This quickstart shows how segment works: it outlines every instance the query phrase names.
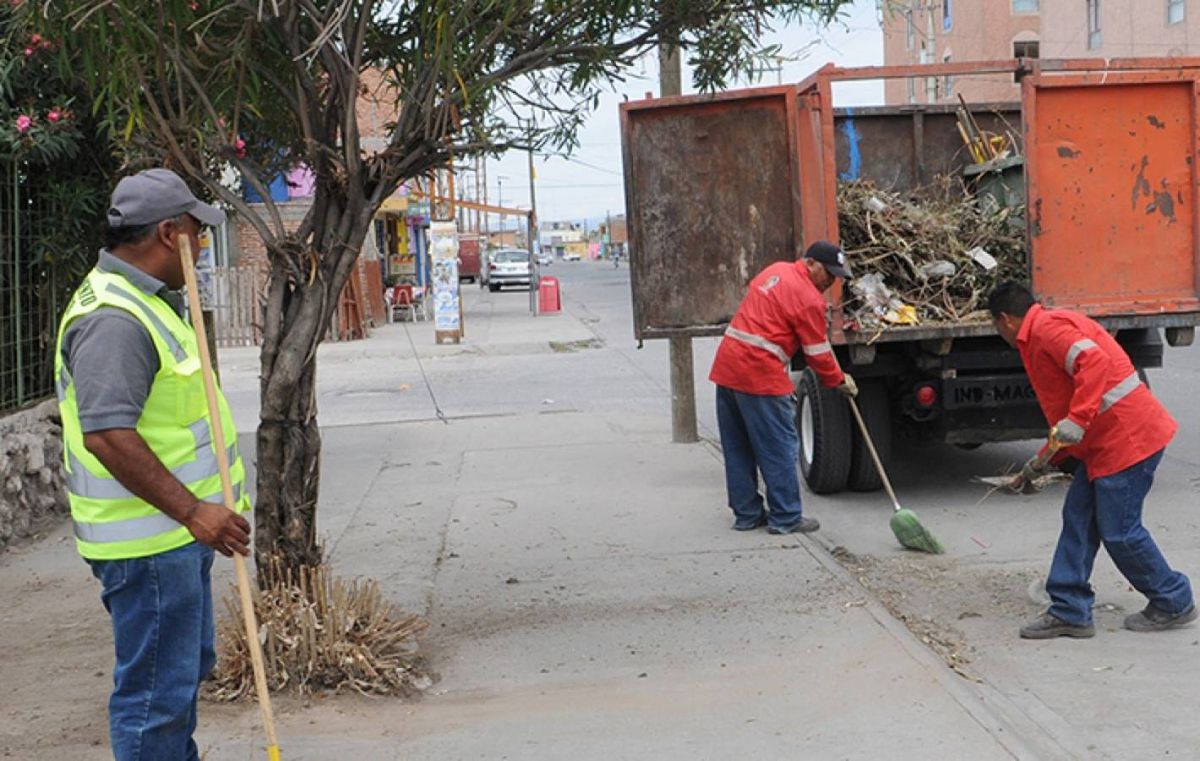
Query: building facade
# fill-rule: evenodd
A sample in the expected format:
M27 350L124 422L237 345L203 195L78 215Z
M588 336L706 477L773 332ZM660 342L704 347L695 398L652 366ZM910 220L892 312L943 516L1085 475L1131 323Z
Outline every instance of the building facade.
M1042 0L880 0L880 19L884 40L884 62L888 66L1007 59L1014 57L1039 57L1045 7L1054 1ZM886 80L885 99L888 105L956 102L960 94L969 102L994 102L1015 101L1019 96L1019 86L1011 75L984 75L971 77L951 76Z
M1200 51L1200 1L1190 0L1042 0L1043 28L1055 30L1053 35L1047 34L1043 57L1063 58L1086 57L1176 57L1197 55Z
M1200 0L880 0L880 22L883 30L885 65L997 60L1017 57L1040 58L1119 57L1180 57L1200 54ZM959 95L969 102L1013 101L1019 97L1019 86L1011 75L950 76L889 80L885 83L885 101L890 105L956 102Z

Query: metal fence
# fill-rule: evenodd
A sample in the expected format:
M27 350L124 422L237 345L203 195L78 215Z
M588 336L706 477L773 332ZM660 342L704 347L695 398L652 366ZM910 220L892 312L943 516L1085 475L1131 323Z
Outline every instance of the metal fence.
M29 182L20 162L0 160L0 411L21 407L53 394L53 357L58 319L85 268L62 260L62 256L83 257L89 249L82 241L76 251L64 252L45 243L56 214L64 213L52 198L27 192Z

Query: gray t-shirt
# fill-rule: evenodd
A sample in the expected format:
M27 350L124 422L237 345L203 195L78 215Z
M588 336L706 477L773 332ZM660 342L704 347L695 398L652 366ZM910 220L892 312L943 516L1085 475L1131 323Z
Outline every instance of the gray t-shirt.
M160 364L157 350L149 333L139 320L122 308L102 307L72 323L63 337L63 359L74 386L81 427L84 433L117 428L136 428ZM97 266L100 271L120 274L147 295L163 298L176 312L182 314L182 302L177 292L170 291L163 282L102 249Z

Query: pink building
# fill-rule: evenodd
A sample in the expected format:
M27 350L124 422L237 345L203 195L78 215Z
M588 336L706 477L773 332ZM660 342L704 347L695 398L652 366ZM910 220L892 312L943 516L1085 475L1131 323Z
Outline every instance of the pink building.
M1195 0L1089 0L880 0L885 65L892 65L1008 59L1015 57L1069 58L1090 57L1171 57L1200 55L1200 8ZM888 80L884 87L887 104L955 102L959 93L970 102L1014 101L1020 93L1012 76L991 75L972 77L934 77L906 80Z
M1047 34L1042 57L1064 58L1085 57L1180 57L1200 54L1200 5L1194 0L1081 0L1068 2L1061 0L1042 0L1042 28L1056 30L1053 35Z
M1009 59L1013 57L1038 57L1046 0L883 0L881 13L885 65L895 65ZM904 80L888 80L885 84L885 99L888 104L957 102L959 93L969 102L994 102L1015 101L1019 96L1019 88L1010 74L967 77L934 77Z

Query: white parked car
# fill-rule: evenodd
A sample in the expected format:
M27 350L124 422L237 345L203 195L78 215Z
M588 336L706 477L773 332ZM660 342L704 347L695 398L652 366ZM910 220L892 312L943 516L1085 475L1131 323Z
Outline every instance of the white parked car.
M553 256L551 253L543 251L537 255L537 261L540 266L548 266L552 264L553 260Z
M581 257L578 253L574 252L566 252L563 257L564 261L580 261Z
M528 251L521 249L499 249L490 254L487 265L486 282L490 291L495 292L508 285L530 286L530 264Z

